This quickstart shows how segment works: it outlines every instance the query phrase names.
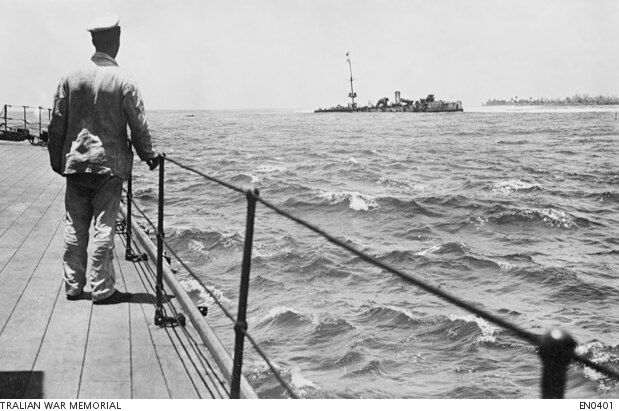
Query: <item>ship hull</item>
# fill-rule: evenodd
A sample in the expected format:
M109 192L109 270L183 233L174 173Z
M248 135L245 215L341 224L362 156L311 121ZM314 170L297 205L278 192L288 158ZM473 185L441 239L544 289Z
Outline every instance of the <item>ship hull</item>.
M325 109L320 109L313 111L316 113L335 113L346 112L350 113L355 112L424 112L463 112L463 107L460 101L453 102L437 101L421 104L397 105L378 107L359 107L355 108L345 107L336 107Z

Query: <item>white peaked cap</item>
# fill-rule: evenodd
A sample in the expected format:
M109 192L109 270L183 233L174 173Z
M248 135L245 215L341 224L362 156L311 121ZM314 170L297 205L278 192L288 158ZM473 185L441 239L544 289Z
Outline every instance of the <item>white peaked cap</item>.
M99 32L109 30L119 26L119 16L112 14L106 14L108 15L103 15L96 18L91 21L86 30L92 33L93 32Z

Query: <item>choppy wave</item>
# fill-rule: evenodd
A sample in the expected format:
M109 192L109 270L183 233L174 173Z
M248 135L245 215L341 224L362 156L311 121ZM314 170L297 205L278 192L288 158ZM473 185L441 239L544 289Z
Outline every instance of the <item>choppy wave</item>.
M619 346L612 347L605 345L599 341L591 341L577 346L575 352L579 355L583 356L596 364L607 366L612 369L619 369ZM583 371L585 376L589 379L598 383L598 392L605 394L619 387L619 381L616 381L590 368L585 366Z
M264 326L266 323L278 326L287 326L292 327L307 324L315 325L316 327L320 325L320 321L317 314L314 313L304 314L292 308L284 306L276 306L270 310L267 314L257 318L253 318L250 322Z
M341 192L319 191L314 195L318 198L326 200L329 204L335 205L343 203L347 203L350 209L357 211L367 211L379 208L379 206L374 197L362 194L359 192L346 192L348 191Z
M597 201L603 203L609 202L612 203L619 203L619 192L615 191L607 191L603 192L597 193L592 193L586 194L586 197Z
M473 315L453 315L453 314L448 317L455 327L449 331L451 334L457 336L461 333L467 333L471 332L471 326L475 325L472 332L479 332L482 334L476 338L476 341L482 343L492 343L496 342L496 336L501 330L500 328L477 316Z
M416 316L411 312L403 308L392 306L385 306L383 307L376 307L370 308L361 313L360 317L363 321L370 322L380 325L389 325L397 327L412 326L424 322L417 316Z
M288 398L288 394L283 389L273 378L273 373L266 363L262 362L256 362L249 365L245 373L248 379L256 384L269 386L263 391L271 392L270 398ZM309 397L313 393L320 389L318 385L303 375L302 370L298 367L288 367L274 364L278 374L283 377L297 396L301 398Z
M232 306L232 301L224 295L222 291L212 286L207 286L208 292L205 289L198 281L191 277L179 278L179 282L183 288L192 299L197 306L212 306L216 304L215 299L225 306Z
M542 190L542 186L535 183L531 183L515 179L517 180L510 180L497 183L493 185L492 190L493 192L508 195L518 191L521 192L529 192Z
M398 180L383 176L379 178L376 182L377 185L384 187L390 188L394 188L404 192L421 192L428 191L432 188L425 184L421 183L417 183L409 181L398 181Z
M385 374L385 372L382 366L380 361L376 360L372 360L360 367L346 374L345 377L350 378L355 378L368 375L375 375L377 376Z
M448 242L448 243L432 245L430 247L418 252L418 255L423 256L430 254L449 254L463 256L467 253L467 248L463 243L453 242Z
M237 232L230 234L225 234L218 231L206 231L196 228L178 228L171 233L170 238L175 244L179 248L187 247L192 250L205 254L210 251L217 249L238 250L242 249L243 243L243 236Z
M246 174L242 173L234 176L231 179L232 182L239 185L257 185L261 183L261 179L251 174Z
M529 209L506 209L499 211L487 216L479 216L475 219L476 224L483 225L490 223L500 225L508 225L526 223L541 223L547 227L569 229L575 228L579 226L588 226L590 222L586 219L582 218L577 218L564 211L551 208L533 208Z
M287 172L287 168L283 166L263 165L261 165L256 168L256 172L266 174L275 174L273 175L281 174Z

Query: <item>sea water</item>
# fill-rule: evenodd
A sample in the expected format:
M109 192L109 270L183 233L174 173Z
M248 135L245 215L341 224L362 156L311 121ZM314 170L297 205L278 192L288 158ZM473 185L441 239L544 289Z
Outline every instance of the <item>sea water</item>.
M286 211L320 227L346 243L410 275L499 316L530 332L542 333L557 327L568 331L578 341L577 353L617 371L619 362L619 123L616 119L617 106L581 108L493 108L461 113L324 113L281 111L149 111L155 148L169 157L241 188L257 187L262 197ZM309 398L539 398L541 366L535 348L505 330L433 296L335 246L310 231L258 204L254 238L248 316L249 332L298 396ZM244 196L166 162L165 228L167 240L229 312L236 313L247 204ZM618 397L619 384L577 364L569 367L566 397ZM198 283L176 262L171 263L195 303L209 306L208 319L229 351L233 352L233 326ZM243 370L261 397L278 398L288 396L262 358L248 347ZM156 173L149 173L145 165L136 163L134 185L135 199L156 220Z

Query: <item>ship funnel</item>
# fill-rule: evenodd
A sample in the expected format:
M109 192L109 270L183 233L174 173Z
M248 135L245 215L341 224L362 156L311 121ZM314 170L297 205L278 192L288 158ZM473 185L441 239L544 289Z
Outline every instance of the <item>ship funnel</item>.
M395 104L398 105L401 103L400 95L400 91L395 91Z

